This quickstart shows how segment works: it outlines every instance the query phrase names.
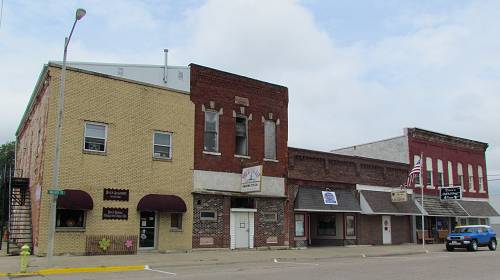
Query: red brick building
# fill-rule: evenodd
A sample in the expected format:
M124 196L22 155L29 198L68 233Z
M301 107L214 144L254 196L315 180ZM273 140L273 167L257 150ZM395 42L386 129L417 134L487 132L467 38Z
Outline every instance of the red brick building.
M194 206L193 248L249 248L267 246L288 246L285 178L287 173L288 91L285 87L229 73L191 63L191 99L195 106L195 117ZM260 191L252 192L243 192L241 186L241 175L244 167L262 166L262 178Z
M402 163L322 152L295 148L289 148L289 171L288 176L289 198L291 202L289 211L295 213L289 224L291 245L296 247L322 245L376 244L398 244L412 241L413 216L422 214L412 198L412 190L407 194L408 202L391 202L391 191L398 190L400 185L405 181L408 171L408 165ZM333 192L337 200L335 204L328 205L323 192Z
M488 144L481 142L417 128L405 128L404 135L371 143L353 146L332 151L332 152L347 155L354 155L395 161L409 164L413 167L423 155L422 166L422 178L418 176L414 185L410 186L419 194L423 183L424 199L423 206L421 198L417 196L417 201L425 210L425 232L430 238L441 241L456 224L488 224L489 217L499 215L488 202L488 187L486 177L486 163L485 154ZM462 200L441 201L439 196L441 188L450 186L462 186ZM421 222L418 218L416 222L417 228L421 228Z

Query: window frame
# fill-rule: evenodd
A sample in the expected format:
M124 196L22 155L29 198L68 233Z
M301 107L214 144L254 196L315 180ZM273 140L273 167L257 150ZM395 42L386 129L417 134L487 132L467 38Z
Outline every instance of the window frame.
M422 181L421 174L423 172L419 172L415 178L415 186L420 186L424 183ZM414 155L414 165L412 166L415 166L418 161L422 159L421 158L419 155ZM422 168L423 163L421 160L420 165Z
M183 225L183 213L170 213L170 229L176 231L181 231L183 228L182 223ZM178 225L177 226L173 226L172 220L173 215L176 215L177 217L177 221Z
M306 233L305 218L305 214L301 213L296 213L298 214L294 214L294 231L295 237L305 237ZM302 234L300 235L297 234L297 222L302 222ZM297 216L301 216L302 218L302 220L297 220Z
M356 220L356 216L352 214L347 214L345 215L344 224L345 232L345 236L350 238L358 236L357 235ZM347 229L348 231L347 222L348 218L350 218L352 217L354 227L353 228L353 235L349 235Z
M97 153L106 153L107 151L108 128L108 124L106 123L105 123L90 121L84 121L84 128L83 147L83 151ZM89 124L99 126L103 126L105 129L104 148L104 150L103 151L87 149L85 147L86 141L87 135L86 137L87 129L87 124ZM91 138L95 138L93 137L88 137ZM97 139L101 139L103 138L99 138Z
M478 165L477 169L478 173L478 189L480 193L484 193L486 192L484 186L484 176L483 169L481 165Z
M437 169L438 181L437 183L439 187L444 187L444 170L443 161L441 159L437 159Z
M460 162L458 162L457 165L457 175L459 183L462 188L463 191L468 191L465 189L463 169L463 164Z
M204 152L213 153L219 153L219 125L220 119L219 121L220 116L219 112L215 110L205 110L204 113L204 123L203 146L203 150ZM216 135L215 139L216 145L216 150L214 151L210 151L206 149L205 140L206 140L205 137L207 130L207 113L214 113L216 116L216 127L215 131Z
M447 165L448 179L448 184L449 186L453 186L454 185L453 170L453 163L451 161L447 161Z
M264 160L276 160L277 158L277 124L275 120L269 120L265 119L264 122ZM267 136L266 131L267 123L273 123L274 125L274 144L273 142L274 150L274 158L270 157L266 154L267 148L266 143ZM248 134L247 137L248 139Z
M276 212L262 212L262 218L263 222L277 222L278 220L278 213ZM271 219L266 218L266 215L273 215L273 218Z
M235 145L234 155L236 156L245 157L249 156L249 151L248 147L249 145L248 126L248 117L244 115L238 114L237 114L234 119L235 119L235 131L234 129L235 135L235 139L234 137L235 143L234 141ZM236 135L236 131L237 119L240 118L245 120L245 136L246 140L245 142L246 148L245 146L246 154L241 154L237 153L237 141L236 141L238 136Z
M430 157L426 157L426 175L427 179L426 183L427 188L433 189L434 188L433 181L433 167L432 158ZM430 172L430 177L429 175Z
M217 211L213 210L201 210L199 215L200 219L200 221L217 221ZM205 212L206 213L213 213L214 215L213 219L212 217L208 218L210 217L203 217L202 214L203 213Z
M473 192L472 193L476 192L475 188L474 179L473 168L472 164L468 164L467 172L469 185L468 188L469 192Z
M84 230L86 229L86 225L87 211L82 209L83 210L73 209L62 209L58 208L57 210L56 208L56 219L55 228L57 231L61 231L68 230L68 231L75 230ZM67 226L58 226L58 218L60 218L59 210L60 211L78 211L82 213L82 226L75 226L71 227Z
M152 150L152 157L155 159L171 160L173 156L173 134L172 132L162 131L155 130L154 132L153 130L153 138L152 143L153 141ZM170 139L170 146L159 144L155 144L155 135L158 134L156 133L161 134L169 135ZM169 157L155 156L155 146L169 147Z

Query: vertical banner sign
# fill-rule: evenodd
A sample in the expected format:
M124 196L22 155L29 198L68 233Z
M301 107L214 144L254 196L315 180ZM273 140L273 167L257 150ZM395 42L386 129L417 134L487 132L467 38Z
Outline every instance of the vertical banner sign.
M322 191L323 201L324 199L324 204L329 205L336 205L338 204L335 192L331 191Z
M262 171L262 165L258 165L258 166L243 168L241 178L241 192L257 192L261 191Z

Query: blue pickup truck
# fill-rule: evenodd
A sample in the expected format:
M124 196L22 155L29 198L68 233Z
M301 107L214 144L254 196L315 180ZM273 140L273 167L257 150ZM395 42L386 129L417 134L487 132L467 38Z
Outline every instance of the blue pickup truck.
M475 251L479 248L477 247L488 246L491 251L496 250L497 245L496 234L493 229L489 226L483 225L472 225L468 226L457 226L454 231L447 236L446 241L446 248L448 251L452 251L456 248L466 248L470 251Z

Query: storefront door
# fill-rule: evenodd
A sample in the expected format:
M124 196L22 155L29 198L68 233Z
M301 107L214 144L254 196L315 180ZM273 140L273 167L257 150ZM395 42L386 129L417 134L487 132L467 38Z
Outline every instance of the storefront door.
M383 240L383 244L392 244L392 233L391 224L391 216L382 216L382 222Z
M139 247L144 249L151 248L155 248L156 244L156 213L149 211L140 211L140 228L139 243Z
M249 248L249 237L250 232L249 223L249 214L251 213L245 212L240 212L238 213L234 213L235 221L235 234L236 248Z

